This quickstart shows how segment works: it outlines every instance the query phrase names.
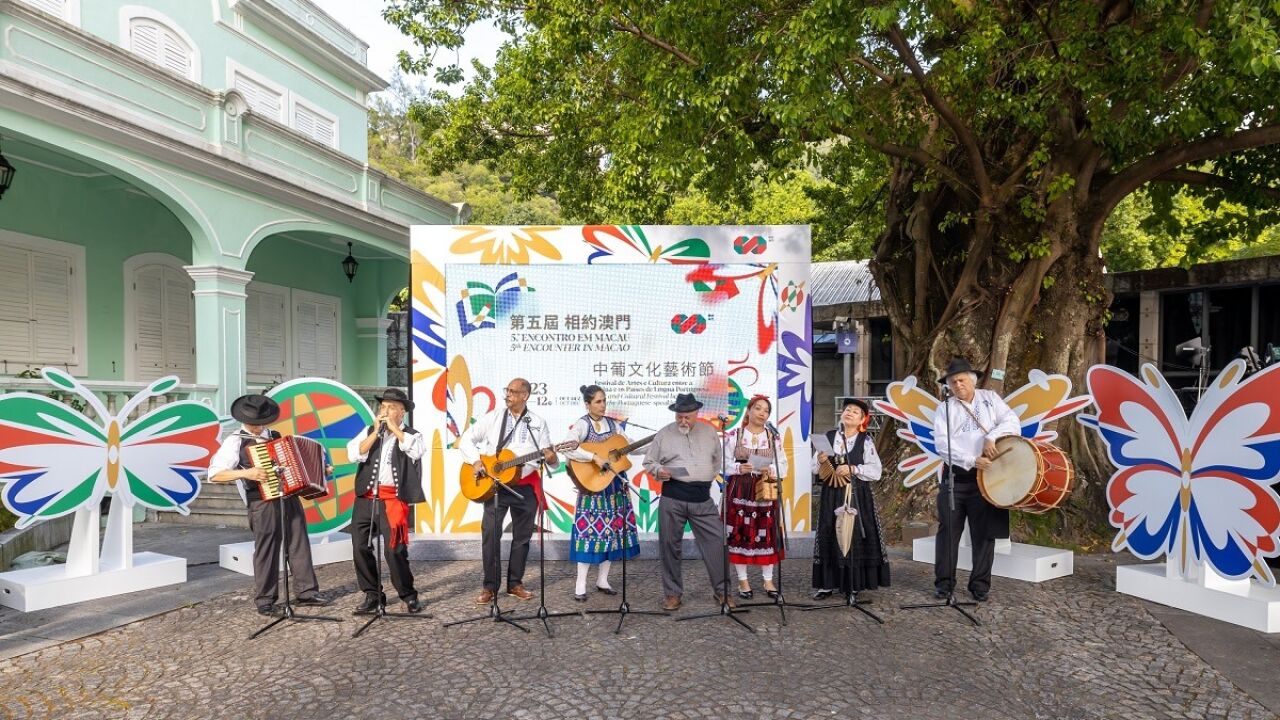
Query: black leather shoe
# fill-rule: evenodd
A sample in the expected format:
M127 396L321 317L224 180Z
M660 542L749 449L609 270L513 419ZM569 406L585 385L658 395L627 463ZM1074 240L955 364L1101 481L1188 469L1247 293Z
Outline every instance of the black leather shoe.
M832 597L832 590L818 590L811 595L812 600L823 600Z
M984 602L988 600L989 595L989 591L971 591L971 594L974 600L980 602Z
M934 597L938 599L946 599L950 595L949 591L942 589L934 589Z
M577 594L575 593L574 597L575 601L580 602L586 602L588 597L585 593L583 594Z
M366 615L374 613L377 610L379 603L377 598L366 597L362 603L353 611L353 615Z
M424 606L419 599L416 597L406 602L406 608L408 613L412 614L416 614L422 611Z
M752 599L754 595L753 590L749 589L745 590L738 589L737 593L740 598L747 599Z
M265 616L274 617L279 616L274 605L269 605L267 606L261 606L257 608L258 614Z
M316 596L312 596L307 598L297 598L294 603L297 606L322 607L331 604L329 600Z
M777 599L780 594L778 590L769 590L765 590L767 596L771 599Z
M619 593L612 588L596 586L596 591L604 594L610 596L615 596Z

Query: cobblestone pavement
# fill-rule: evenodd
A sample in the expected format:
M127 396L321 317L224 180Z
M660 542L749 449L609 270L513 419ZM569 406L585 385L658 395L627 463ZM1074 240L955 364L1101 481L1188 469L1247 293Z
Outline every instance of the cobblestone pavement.
M348 613L360 599L348 563L320 568L322 593L336 601L327 611L346 622L285 625L252 642L246 638L261 624L249 601L248 580L237 579L224 596L125 627L0 663L0 717L119 718L290 718L369 717L474 718L1128 718L1265 718L1274 716L1181 644L1135 600L1114 592L1109 568L1078 564L1076 575L1039 586L996 578L992 598L977 611L984 624L974 629L952 610L900 611L898 604L927 601L932 569L896 557L893 588L866 594L887 620L883 627L848 609L804 613L791 609L784 627L775 608L755 608L743 617L759 631L752 635L724 617L677 623L670 618L632 615L615 636L616 616L599 615L551 619L555 637L549 640L536 620L528 634L488 620L446 629L439 623L476 614L479 562L414 563L433 620L382 620L358 640L349 636L358 626ZM645 561L630 563L632 609L656 609L662 601L658 565ZM569 563L548 563L548 604L552 611L576 610ZM686 595L680 615L714 609L702 564L685 562ZM808 587L808 561L797 559L784 567L789 586ZM587 608L616 608L618 600L593 592ZM504 596L501 604L526 614L537 611L537 599L522 604ZM537 590L537 563L528 571L531 589Z

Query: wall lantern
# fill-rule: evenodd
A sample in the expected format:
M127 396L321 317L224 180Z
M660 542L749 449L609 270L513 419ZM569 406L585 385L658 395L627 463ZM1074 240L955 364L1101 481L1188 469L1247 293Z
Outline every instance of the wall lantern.
M352 243L348 241L348 254L341 263L344 273L350 282L353 282L359 264L352 254Z

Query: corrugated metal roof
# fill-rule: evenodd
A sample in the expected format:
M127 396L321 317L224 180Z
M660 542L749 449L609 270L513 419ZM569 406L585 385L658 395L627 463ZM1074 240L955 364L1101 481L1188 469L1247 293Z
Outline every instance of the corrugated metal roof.
M869 260L851 261L819 262L811 265L810 290L813 306L818 307L851 303L880 301L880 294L869 268Z

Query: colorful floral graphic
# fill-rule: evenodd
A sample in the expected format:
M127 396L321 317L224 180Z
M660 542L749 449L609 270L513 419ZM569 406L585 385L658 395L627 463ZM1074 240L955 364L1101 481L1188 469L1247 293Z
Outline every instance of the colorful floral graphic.
M455 228L463 233L450 247L450 252L456 255L480 254L479 260L483 264L529 264L531 259L530 252L551 260L561 260L561 253L544 236L559 229L553 226L500 227L466 226Z
M1226 367L1205 392L1188 419L1174 390L1152 364L1141 367L1140 380L1117 368L1099 365L1090 369L1087 380L1098 414L1079 417L1080 422L1096 430L1108 447L1111 460L1119 469L1108 482L1107 495L1111 509L1110 522L1118 531L1112 546L1116 552L1126 549L1145 561L1165 555L1185 578L1192 564L1205 563L1225 578L1240 579L1252 576L1271 587L1276 579L1264 559L1280 553L1280 498L1270 486L1280 477L1280 366L1272 366L1245 380L1245 363L1238 359Z
M42 377L58 390L72 393L94 411L97 421L60 402L32 393L13 393L0 397L0 482L5 484L3 504L18 517L19 528L97 505L107 493L128 508L137 503L156 510L170 510L185 514L201 488L199 478L219 444L219 424L211 407L194 401L170 402L131 421L127 418L150 399L162 397L180 383L176 375L158 379L127 401L116 414L111 413L96 396L72 376L52 368L44 368Z
M893 383L886 389L886 400L875 400L874 408L908 426L897 431L899 437L915 444L923 452L902 461L897 468L904 474L904 487L911 488L930 477L941 479L943 463L937 454L933 433L933 418L940 401L934 396L918 387L916 376L909 376L905 380ZM1073 386L1066 375L1048 375L1039 370L1032 370L1028 377L1029 382L1006 397L1006 402L1019 418L1022 437L1048 443L1057 437L1057 433L1044 429L1045 425L1083 408L1091 402L1090 396L1069 397Z
M651 245L646 235L644 227L635 225L621 226L609 226L596 225L582 227L582 236L585 242L592 247L593 251L587 259L588 265L599 259L614 256L616 252L623 251L644 256L651 262L663 261L678 264L705 262L710 256L710 251L706 242L697 238L684 239L667 247Z
M266 394L281 406L280 418L271 427L282 434L303 436L318 442L324 447L334 468L333 476L329 481L329 493L319 498L301 500L309 534L322 535L340 530L349 524L354 507L357 464L348 457L346 447L348 442L373 423L373 416L364 400L355 392L343 384L323 378L300 378L271 388Z
M804 328L804 335L789 331L783 332L777 355L778 373L779 399L798 396L800 403L800 428L802 441L807 441L810 435L812 419L812 398L811 375L812 352L811 339L811 305L806 301Z

